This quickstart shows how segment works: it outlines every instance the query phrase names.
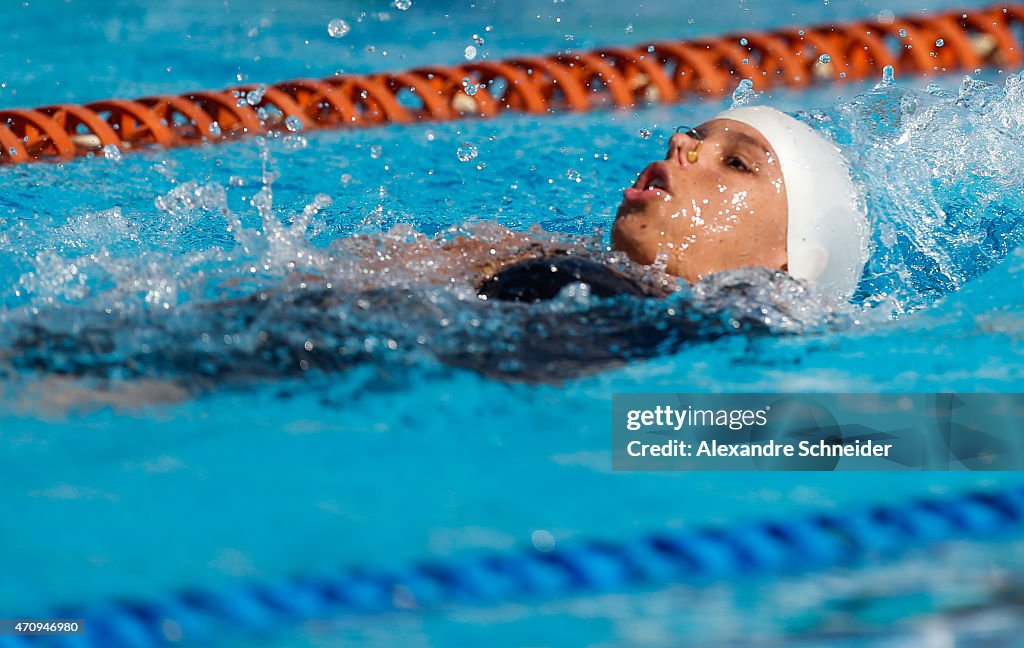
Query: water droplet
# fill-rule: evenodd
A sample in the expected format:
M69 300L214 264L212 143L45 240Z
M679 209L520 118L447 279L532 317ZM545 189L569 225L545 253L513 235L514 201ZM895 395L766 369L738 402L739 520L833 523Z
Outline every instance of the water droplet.
M217 121L213 121L210 125L208 129L210 134L215 137L221 137L222 133L221 127Z
M233 187L241 187L245 185L245 179L240 176L230 176L229 181L229 185Z
M292 132L298 132L303 130L304 126L303 122L298 116L294 115L289 115L285 121L285 125L288 130Z
M457 157L462 162L467 162L476 158L478 154L477 148L472 143L464 143L457 149Z
M471 45L466 47L464 52L464 56L466 60L472 60L476 57L477 53L477 48Z
M652 135L652 131L647 128L641 128L638 133L641 139L649 139Z
M344 185L348 184L352 181L353 177L352 175L348 173L343 173L340 178L340 182Z
M120 150L117 146L113 144L109 144L104 147L103 150L104 157L116 161L120 161L122 158L122 154Z
M732 107L739 107L747 105L756 95L753 89L753 82L749 79L742 79L734 91L732 96L733 102Z
M582 181L582 176L580 172L571 168L566 171L566 178L572 182L581 183Z
M327 28L328 34L333 38L342 38L350 32L350 27L346 21L339 18L329 21Z
M473 34L473 39L474 43L478 46L483 46L485 43L485 39L477 34Z
M479 86L475 84L467 77L463 79L462 83L465 94L469 96L473 96L477 93Z
M546 553L554 550L556 543L555 537L548 530L535 530L531 535L531 542L534 548L538 551Z
M17 155L18 152L16 148L16 147L10 147L9 149L9 153L12 157Z
M883 68L882 84L890 84L894 83L894 66L888 65Z
M408 10L412 5L412 0L395 0L394 5L398 10L404 11Z
M379 159L382 155L383 150L381 145L375 144L370 146L370 157L373 159Z
M898 33L901 38L906 38L907 36L907 31L902 28L898 30Z
M289 135L284 137L282 141L285 147L292 150L300 150L308 147L308 140L304 137L300 135Z
M820 55L818 59L818 60L820 64L829 64L831 61L831 57L828 53Z
M654 53L655 49L655 46L653 45L649 45L647 48L647 52L650 53Z
M261 85L247 92L245 98L246 103L250 106L256 106L263 101L266 91L266 86Z
M632 34L634 30L632 23L628 23L625 28L625 33L628 34Z
M935 41L935 45L938 47L940 47L944 46L944 40L940 38Z
M741 38L739 42L740 42L741 46L747 46L748 44L748 39L744 38Z

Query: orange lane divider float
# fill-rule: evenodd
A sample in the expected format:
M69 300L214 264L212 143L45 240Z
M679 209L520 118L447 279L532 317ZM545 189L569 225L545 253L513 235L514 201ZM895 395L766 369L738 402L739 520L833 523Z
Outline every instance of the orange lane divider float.
M1024 62L1024 4L1012 4L971 11L953 11L930 16L868 20L802 29L791 28L678 42L663 42L578 52L362 75L341 75L318 80L291 80L268 86L246 85L233 88L127 100L110 99L82 105L62 104L38 108L0 111L0 163L59 161L99 152L111 146L123 151L211 142L292 129L345 128L494 116L508 110L537 114L554 111L584 111L599 107L631 107L654 102L673 103L691 96L716 97L733 90L740 79L751 79L759 91L775 86L801 87L829 81L853 81L879 76L886 65L900 74L925 74L990 67L1012 69Z

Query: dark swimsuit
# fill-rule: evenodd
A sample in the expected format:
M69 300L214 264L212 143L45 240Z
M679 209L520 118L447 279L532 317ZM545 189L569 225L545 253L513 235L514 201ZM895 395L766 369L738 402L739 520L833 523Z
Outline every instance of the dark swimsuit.
M567 285L580 282L588 284L593 295L604 298L625 295L636 297L648 297L655 296L650 289L637 280L616 269L592 260L563 254L556 254L518 262L487 279L478 288L478 295L492 300L533 303L553 299Z

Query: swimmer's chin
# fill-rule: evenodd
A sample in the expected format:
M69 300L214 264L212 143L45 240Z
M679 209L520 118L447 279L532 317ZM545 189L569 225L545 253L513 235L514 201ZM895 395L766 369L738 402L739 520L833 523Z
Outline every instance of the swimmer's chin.
M632 235L628 231L631 227L623 223L623 216L617 217L612 229L611 237L612 249L623 252L633 261L644 266L653 264L656 258L656 251L650 251L643 245Z

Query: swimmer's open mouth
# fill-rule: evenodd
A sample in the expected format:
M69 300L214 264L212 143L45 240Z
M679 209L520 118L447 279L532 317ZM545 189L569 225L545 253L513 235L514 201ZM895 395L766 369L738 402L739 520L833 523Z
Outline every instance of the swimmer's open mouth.
M651 164L642 172L633 186L624 190L624 199L634 201L642 201L654 198L664 198L671 195L667 162L660 161Z

